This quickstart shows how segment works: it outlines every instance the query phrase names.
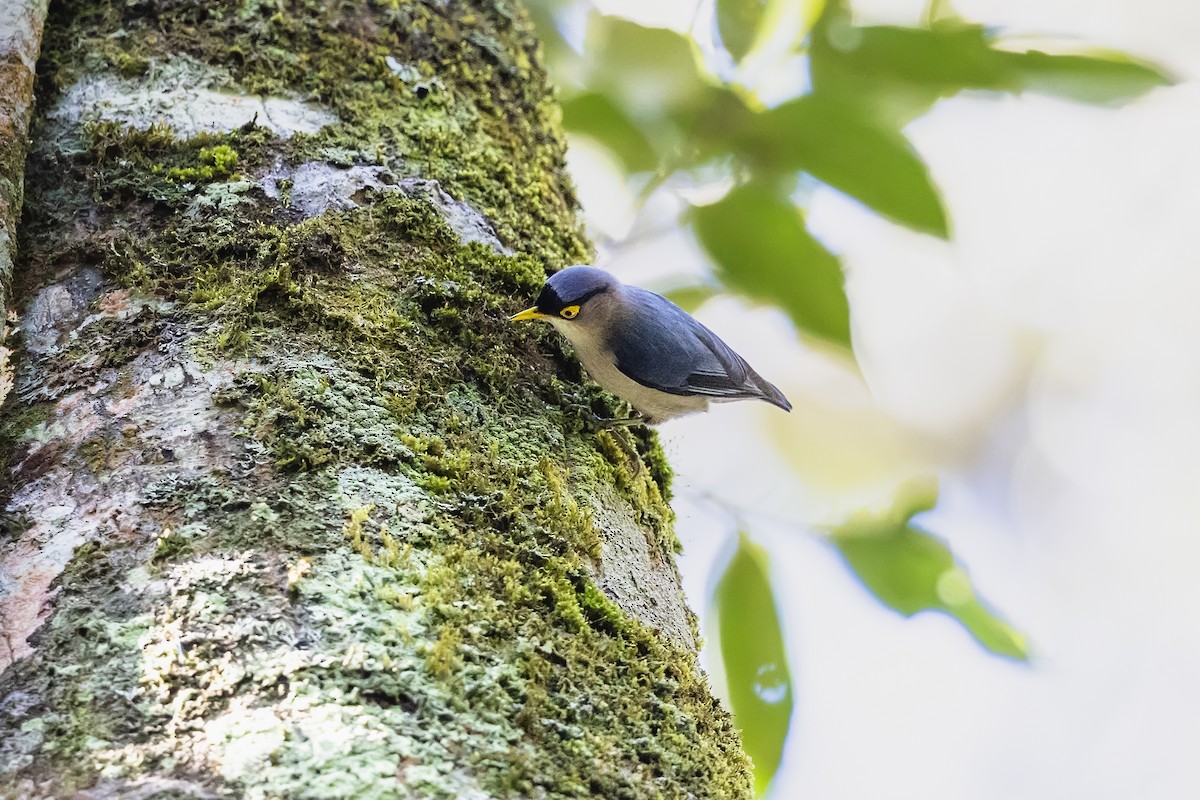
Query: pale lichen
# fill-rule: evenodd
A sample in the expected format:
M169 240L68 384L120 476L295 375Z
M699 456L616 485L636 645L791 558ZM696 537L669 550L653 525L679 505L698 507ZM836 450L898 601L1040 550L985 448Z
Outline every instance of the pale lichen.
M258 184L269 198L282 201L290 208L296 209L305 217L316 217L330 210L343 211L360 207L357 199L367 190L395 191L407 197L424 198L436 207L447 224L463 244L475 242L489 246L502 255L513 255L512 251L500 242L490 224L479 212L468 204L454 199L434 180L410 177L397 179L384 167L359 165L341 168L324 162L307 162L294 168L277 167L259 179Z
M252 122L284 138L300 133L311 134L337 122L337 116L318 105L293 98L255 96L231 89L234 84L227 70L205 64L183 55L172 55L165 59L146 65L147 76L134 79L111 73L88 73L61 94L45 117L56 125L52 130L66 132L77 130L83 122L107 121L140 130L162 125L182 137L233 131Z

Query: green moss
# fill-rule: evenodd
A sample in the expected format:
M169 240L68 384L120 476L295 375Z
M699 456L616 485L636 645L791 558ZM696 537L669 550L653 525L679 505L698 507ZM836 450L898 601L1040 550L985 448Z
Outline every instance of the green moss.
M189 535L184 530L176 531L168 527L163 530L156 540L154 554L151 560L158 565L167 562L180 560L186 556L191 555L193 551Z
M99 471L105 468L109 463L110 445L102 436L96 436L88 439L79 445L77 453L89 467L95 471Z
M139 645L154 621L119 589L118 572L122 571L112 552L93 542L78 547L74 558L59 580L64 590L56 602L56 612L39 635L44 647L55 648L69 643L74 657L68 662L44 664L34 670L28 660L16 662L6 673L6 680L15 680L24 696L40 698L39 713L25 720L21 729L37 734L16 745L27 751L48 753L63 769L55 776L58 787L67 792L92 784L94 776L86 766L92 764L96 754L138 727L148 724L145 706L136 699L139 694ZM2 754L10 759L18 754L9 751Z
M444 625L436 640L427 654L427 659L430 671L436 678L447 679L462 667L460 649L462 642L462 630L454 625Z
M102 370L123 368L138 355L156 343L168 321L152 307L145 307L123 318L112 316L101 317L76 330L75 334L60 352L55 354L44 362L48 372L53 376L49 385L57 384L65 388L90 385ZM100 310L94 307L90 311Z
M546 502L538 511L539 518L544 524L558 525L575 532L575 536L580 544L581 551L594 559L600 557L601 543L590 513L569 494L561 475L551 460L543 457L538 466L546 483Z
M0 474L9 475L11 470L24 455L25 446L36 439L51 418L54 410L54 402L21 402L10 394L0 412ZM8 499L8 489L0 483L0 501Z
M202 147L197 155L198 166L173 167L165 171L169 180L182 183L204 183L229 177L238 163L238 153L226 143L210 147Z
M159 4L152 18L142 16L140 7L103 4L56 5L46 37L42 97L75 81L88 54L101 53L119 69L181 53L227 68L243 92L273 96L292 94L312 98L332 108L342 121L315 134L294 136L286 145L287 156L296 163L312 159L379 164L407 174L416 170L443 183L452 195L472 203L496 223L504 241L515 249L543 251L550 265L588 260L589 252L574 218L574 194L565 173L558 111L542 74L534 67L537 43L526 21L505 7L448 11L437 4L405 3L372 14L353 2L322 3L306 0L285 11L239 2ZM120 45L110 37L120 30Z
M579 599L580 608L586 616L591 624L602 630L607 630L614 633L619 633L629 630L628 618L622 610L592 584L588 582L580 594Z
M107 54L110 62L119 75L125 78L133 78L143 75L149 70L151 63L148 58L136 56L117 50L112 50Z
M77 163L81 173L67 175L69 189L73 180L79 180L78 193L86 192L92 202L102 209L122 209L132 202L178 206L190 201L199 186L230 177L236 168L253 169L261 165L273 137L265 128L248 127L226 134L201 134L185 139L177 138L170 128L157 124L141 131L110 120L92 120L83 126Z

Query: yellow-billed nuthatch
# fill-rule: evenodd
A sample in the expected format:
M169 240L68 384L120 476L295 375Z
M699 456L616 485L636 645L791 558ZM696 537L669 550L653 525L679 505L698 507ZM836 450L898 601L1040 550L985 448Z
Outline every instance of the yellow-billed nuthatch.
M641 416L621 422L656 424L677 416L707 410L708 403L758 398L790 412L791 404L777 388L757 374L748 363L706 327L669 300L650 291L623 284L601 269L578 265L561 270L548 279L535 306L513 316L510 320L546 320L570 341L587 373L602 387L629 402Z

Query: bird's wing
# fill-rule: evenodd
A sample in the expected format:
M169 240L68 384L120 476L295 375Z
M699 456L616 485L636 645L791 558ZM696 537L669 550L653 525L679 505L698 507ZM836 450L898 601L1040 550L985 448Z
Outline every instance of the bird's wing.
M774 402L783 397L715 334L678 307L661 297L646 292L631 296L632 307L638 315L638 325L620 324L613 326L609 343L616 355L616 366L626 376L647 387L672 394L709 396L718 399L761 398Z

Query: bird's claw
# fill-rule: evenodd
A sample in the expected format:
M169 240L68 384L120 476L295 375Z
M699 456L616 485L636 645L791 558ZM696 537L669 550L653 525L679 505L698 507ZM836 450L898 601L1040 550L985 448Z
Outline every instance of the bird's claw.
M647 420L643 415L638 414L628 418L603 418L593 415L595 421L602 429L611 429L619 427L628 427L636 425L646 424Z
M579 411L601 430L608 430L620 427L627 427L646 423L646 417L640 413L628 418L605 418L596 414L586 405L573 403L568 406Z

